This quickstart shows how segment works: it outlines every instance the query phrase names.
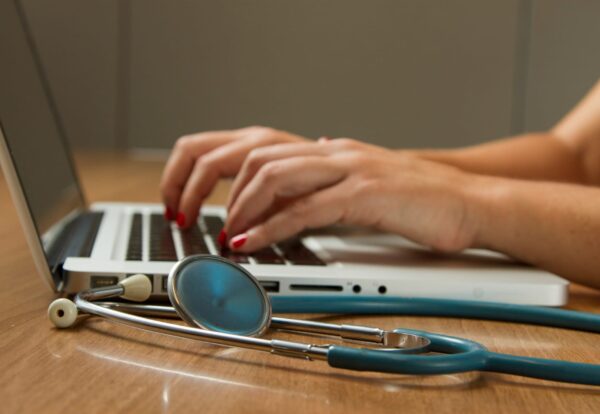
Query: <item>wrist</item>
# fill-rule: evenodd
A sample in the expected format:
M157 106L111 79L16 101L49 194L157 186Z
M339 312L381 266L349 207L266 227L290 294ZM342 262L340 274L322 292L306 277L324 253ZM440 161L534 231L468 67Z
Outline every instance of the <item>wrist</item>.
M514 204L511 200L511 187L508 182L513 180L502 178L472 174L468 174L469 178L462 190L466 212L466 224L472 233L470 248L486 248L494 250L498 249L498 239L512 227Z

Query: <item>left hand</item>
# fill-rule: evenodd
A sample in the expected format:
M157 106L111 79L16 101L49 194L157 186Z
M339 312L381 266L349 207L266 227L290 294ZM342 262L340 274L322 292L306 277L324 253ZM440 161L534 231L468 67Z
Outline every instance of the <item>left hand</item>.
M229 215L224 230L229 237L229 247L235 250L249 252L290 237L305 229L322 227L336 223L372 227L383 231L397 233L424 245L443 251L459 251L474 244L478 225L478 217L469 199L476 176L446 165L420 159L414 156L348 139L321 140L317 143L292 143L255 149L247 157L233 185L228 205Z

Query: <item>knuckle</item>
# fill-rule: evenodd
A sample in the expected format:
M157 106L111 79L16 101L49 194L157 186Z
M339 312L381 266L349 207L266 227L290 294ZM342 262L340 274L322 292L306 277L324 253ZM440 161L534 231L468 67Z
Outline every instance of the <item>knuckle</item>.
M252 125L242 128L243 131L250 132L254 132L259 130L264 127L260 125Z
M351 166L361 166L368 162L368 157L364 154L357 152L351 152L353 153L348 153L343 155L343 158L346 163Z
M175 147L175 149L185 152L187 152L192 144L193 144L194 139L192 135L184 135L176 140Z
M251 170L255 170L265 163L266 159L266 153L264 149L260 148L256 148L251 150L247 157L246 161L247 165Z
M268 144L273 142L277 140L278 133L275 129L268 127L254 127L251 133L251 137L250 138L254 140L257 144Z
M213 172L217 170L218 161L215 157L207 156L202 157L198 158L195 164L194 169L197 171L203 171L207 173Z
M255 129L256 132L266 135L269 135L275 133L275 129L271 128L272 127L260 126L256 126Z
M274 182L282 173L282 168L281 164L272 162L273 163L268 163L263 166L259 171L259 180L265 184L270 184Z
M355 196L368 197L372 195L380 194L383 190L383 184L381 180L371 179L364 179L359 181L354 188Z
M308 200L304 199L301 199L297 201L291 206L291 211L292 216L294 216L298 218L304 218L311 208L311 204Z
M335 140L338 145L345 149L354 149L358 147L359 145L358 141L355 140L350 138L340 138L336 140Z

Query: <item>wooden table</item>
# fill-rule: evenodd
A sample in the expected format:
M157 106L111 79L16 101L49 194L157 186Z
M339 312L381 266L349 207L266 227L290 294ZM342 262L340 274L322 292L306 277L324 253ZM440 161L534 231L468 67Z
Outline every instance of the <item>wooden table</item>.
M46 289L35 270L4 181L0 185L0 241L1 245L0 290L0 412L54 413L157 412L273 412L285 414L323 412L343 413L482 412L600 412L600 388L555 383L502 375L474 373L433 377L418 377L352 372L329 368L326 364L273 356L259 352L224 348L141 331L93 318L73 329L58 331L47 320L46 309L54 295ZM339 318L322 316L321 319L389 328L404 327L426 330L475 339L493 350L531 356L570 359L577 361L600 361L600 338L591 334L506 323L423 317L391 317L376 316ZM90 201L108 200L159 201L157 183L162 167L162 162L127 159L123 154L81 154L77 159L82 181ZM600 292L573 286L570 308L600 312ZM221 185L210 202L223 202L227 187Z

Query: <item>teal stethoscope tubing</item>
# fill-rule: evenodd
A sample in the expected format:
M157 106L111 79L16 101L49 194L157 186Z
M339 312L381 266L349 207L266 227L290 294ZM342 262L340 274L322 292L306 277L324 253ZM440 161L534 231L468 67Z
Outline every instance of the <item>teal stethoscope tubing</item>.
M445 354L432 356L404 354L392 351L384 352L374 350L332 346L328 355L328 363L334 367L357 370L426 375L444 374L477 370L510 374L549 380L592 385L600 385L600 365L519 356L490 352L481 344L465 339L413 330L399 329L398 332L410 333L427 337L432 342L427 350ZM318 297L272 296L271 301L274 313L378 314L458 317L515 322L572 329L600 333L600 316L588 313L559 309L488 302L423 298L359 297Z

